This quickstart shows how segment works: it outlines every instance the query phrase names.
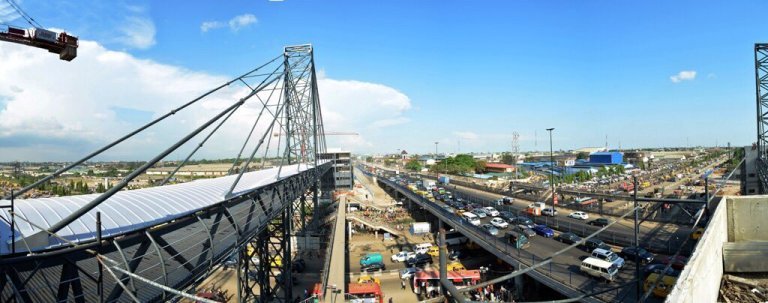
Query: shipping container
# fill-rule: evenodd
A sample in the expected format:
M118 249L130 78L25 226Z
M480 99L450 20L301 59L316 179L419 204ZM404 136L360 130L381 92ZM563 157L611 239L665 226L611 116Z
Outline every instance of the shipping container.
M413 222L410 229L411 234L416 235L425 234L430 232L430 223L426 222Z
M44 29L38 28L30 29L32 38L36 40L41 40L56 43L57 41L58 34L55 32Z

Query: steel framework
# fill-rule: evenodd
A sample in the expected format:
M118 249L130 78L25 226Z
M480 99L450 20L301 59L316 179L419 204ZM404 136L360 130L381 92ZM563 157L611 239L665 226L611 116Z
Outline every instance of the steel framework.
M312 45L286 46L282 55L214 89L158 118L49 176L6 197L10 203L0 203L1 217L14 233L19 221L37 228L33 235L12 235L13 253L0 257L0 302L149 302L174 300L181 296L201 301L207 301L194 296L194 286L233 255L237 265L238 289L237 297L240 302L288 302L292 300L292 257L291 236L305 229L307 221L307 199L312 199L312 207L318 207L318 188L326 188L321 182L333 182L329 174L332 163L320 160L317 155L325 152L325 141L316 80ZM174 175L229 119L237 110L253 104L260 109L230 170L233 182L221 201L188 214L181 214L159 224L143 227L102 238L101 213L93 210L125 187L129 182L204 131L208 133L186 158L158 186L171 181ZM111 188L65 218L42 227L14 212L14 200L23 193L51 180L183 110L221 89L242 84L247 94L129 175ZM237 186L244 174L253 168L258 153L261 159L261 168L265 168L267 157L278 164L275 182L245 190ZM87 214L97 216L97 239L69 241L56 233ZM271 142L269 134L275 131L286 133L285 142ZM17 251L14 245L24 245L25 251ZM68 245L50 246L63 241ZM243 156L249 145L250 153Z
M756 165L759 179L758 194L765 194L768 189L768 136L765 135L768 133L768 97L768 44L764 43L757 43L754 47L754 52L755 68L757 119L757 142L756 140L757 152Z

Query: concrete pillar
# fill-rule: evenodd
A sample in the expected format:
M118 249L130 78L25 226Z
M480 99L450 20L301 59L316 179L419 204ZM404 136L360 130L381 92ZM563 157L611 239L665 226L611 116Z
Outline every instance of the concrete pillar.
M522 298L523 292L524 283L523 279L524 275L518 275L513 278L514 280L514 284L515 288L514 291L514 296L517 298Z

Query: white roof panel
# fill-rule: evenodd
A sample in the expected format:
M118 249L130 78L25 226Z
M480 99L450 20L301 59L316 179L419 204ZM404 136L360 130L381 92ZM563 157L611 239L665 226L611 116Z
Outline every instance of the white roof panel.
M133 190L120 191L58 232L59 235L75 242L91 240L95 238L96 220L96 213L101 211L102 217L103 236L108 237L151 226L177 218L223 201L226 193L235 179L236 175L197 180L185 183ZM19 199L14 201L17 215L16 224L17 236L27 237L41 231L20 218L28 220L46 229L96 198L99 194L47 198ZM232 194L237 195L276 182L278 171L278 167L245 173ZM283 166L280 174L281 178L289 177L309 168L306 164ZM11 237L10 225L0 219L0 243L10 243ZM5 208L0 211L0 218L10 221L10 209ZM9 253L9 245L0 245L0 253ZM0 200L0 206L11 204L9 200ZM20 247L17 242L17 250L26 250Z

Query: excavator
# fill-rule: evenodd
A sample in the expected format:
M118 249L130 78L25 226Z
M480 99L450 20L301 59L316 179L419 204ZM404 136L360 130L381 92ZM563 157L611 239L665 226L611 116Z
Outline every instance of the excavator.
M7 29L4 31L0 28L0 41L5 41L45 49L52 53L58 53L61 60L71 61L77 56L78 38L70 35L65 32L60 33L40 28L36 28L24 29L11 26L7 26Z

